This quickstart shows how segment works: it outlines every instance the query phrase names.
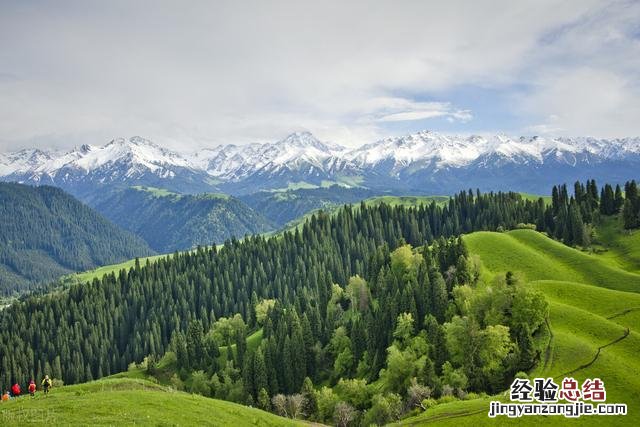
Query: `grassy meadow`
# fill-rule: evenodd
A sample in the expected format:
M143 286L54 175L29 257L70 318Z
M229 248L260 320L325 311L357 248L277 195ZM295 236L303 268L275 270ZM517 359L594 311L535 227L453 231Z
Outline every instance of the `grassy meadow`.
M126 378L109 378L83 384L54 388L46 398L40 391L35 398L23 397L0 403L0 420L6 425L34 424L67 425L119 425L186 426L201 425L224 426L293 426L302 424L267 412L233 403L175 391L146 380Z
M624 235L620 230L612 229L605 242L615 242L620 246L598 253L586 253L566 246L532 230L516 230L505 233L479 232L464 236L470 253L479 256L483 266L483 281L510 271L517 272L523 280L543 294L550 305L549 324L552 332L545 331L540 338L547 346L540 364L530 373L530 377L553 377L557 384L567 375L581 382L586 378L600 377L605 383L608 403L627 403L629 415L616 417L584 416L577 420L568 420L563 417L526 417L522 419L510 419L503 417L493 420L487 416L490 400L508 401L508 397L503 395L469 401L459 401L437 406L416 417L403 420L401 424L418 425L435 422L439 425L454 425L458 426L520 424L557 424L574 423L585 425L636 425L640 422L640 379L634 374L640 370L640 360L637 355L640 350L640 275L636 273L640 265L633 260L640 247L634 244L635 235ZM616 226L605 222L607 228Z

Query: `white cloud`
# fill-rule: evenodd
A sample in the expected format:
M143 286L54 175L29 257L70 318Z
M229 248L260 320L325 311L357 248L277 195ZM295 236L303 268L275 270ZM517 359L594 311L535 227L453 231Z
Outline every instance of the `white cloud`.
M194 146L275 139L295 129L306 129L337 142L353 144L384 135L388 125L403 126L432 116L459 123L481 121L482 111L465 105L464 96L451 103L447 91L462 86L505 88L534 85L538 94L515 95L509 108L521 114L528 123L542 123L551 112L561 117L558 127L570 129L597 113L602 120L589 120L600 133L615 127L621 120L606 107L636 112L632 98L638 79L637 41L630 40L626 31L638 14L633 3L611 2L615 7L595 0L573 1L482 2L365 1L341 2L255 1L190 1L187 6L170 1L136 2L4 2L0 16L0 150L36 141L67 145L83 142L101 142L114 136L139 134L174 145ZM630 91L628 95L572 118L552 92L563 85L561 75L571 76L580 67L611 75L610 89ZM625 125L626 132L639 133L639 128ZM422 102L431 99L443 101L439 103Z
M640 132L640 46L637 24L640 20L640 3L620 1L597 9L553 34L530 59L534 63L543 63L547 66L534 68L525 76L532 87L514 98L514 103L522 116L532 120L543 120L528 128L557 134L586 135L606 137L637 136Z
M451 121L457 121L465 122L474 118L469 110L454 109L450 103L442 102L415 102L405 99L395 99L383 110L385 110L376 120L380 122L393 122L412 121L443 117Z

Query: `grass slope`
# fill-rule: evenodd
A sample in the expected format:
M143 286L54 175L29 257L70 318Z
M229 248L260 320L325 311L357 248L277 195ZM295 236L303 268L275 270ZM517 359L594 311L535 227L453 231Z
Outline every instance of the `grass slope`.
M414 207L422 205L427 205L434 201L438 204L444 204L449 200L448 196L374 196L362 200L367 206L378 205L384 203L394 206ZM345 205L336 205L336 206L320 209L316 209L301 216L286 224L284 230L294 230L295 228L299 228L313 215L319 213L319 211L324 211L332 215L336 214ZM354 209L359 209L359 202L355 202L352 204Z
M622 268L638 273L640 273L640 230L624 230L620 220L616 215L609 217L604 217L596 228L596 235L595 242L598 248L602 250L601 256L609 259Z
M529 284L544 294L550 305L549 321L552 333L547 351L538 367L530 373L530 377L553 377L558 384L567 375L581 382L586 378L600 377L605 383L608 403L627 403L629 414L625 417L584 417L570 422L588 425L637 425L640 421L640 379L634 374L640 370L640 361L637 356L640 343L640 275L620 269L618 260L611 254L604 256L584 253L567 247L531 230L516 230L506 233L477 232L464 237L471 253L480 256L483 263L485 279L508 271L520 271ZM493 420L487 416L490 400L509 401L505 395L490 398L439 405L418 416L402 421L407 425L421 425L432 422L442 425L470 426L483 425L538 424L563 424L571 421L561 417L532 417L511 420L504 417Z
M158 426L181 425L203 425L226 426L232 425L253 426L293 426L302 424L256 409L229 402L217 400L175 391L144 380L120 378L121 379L106 379L73 386L67 386L52 390L49 396L45 397L39 392L35 398L24 397L6 402L0 403L0 418L7 424L92 425L151 425Z
M81 282L91 281L95 278L101 279L105 275L118 272L123 269L128 270L135 266L135 259L131 259L121 263L113 264L100 267L80 273L74 274L73 277L74 278ZM168 256L166 255L154 255L152 256L139 258L140 264L144 265L148 260L151 264L159 259Z
M486 269L490 272L518 271L522 273L526 281L541 280L560 280L583 283L618 290L634 292L640 292L640 275L624 270L611 260L598 255L585 253L568 247L541 234L531 230L514 230L507 233L481 232L473 233L465 238L471 253L479 254Z
M372 196L378 194L370 190L359 188L350 188L334 185L327 188L301 189L278 192L263 191L240 197L245 203L258 212L260 212L280 228L289 222L301 217L309 212L321 209L329 210L348 203L355 203Z
M365 204L369 206L382 204L383 203L393 206L400 206L411 207L418 206L422 204L427 205L434 201L438 204L444 204L449 200L449 196L377 196L379 197L374 197L364 200Z
M251 353L257 349L261 342L263 337L263 329L261 328L247 337L247 353ZM219 366L223 366L226 362L228 353L227 345L219 347L220 354L218 360ZM236 356L236 344L231 344L231 350L233 355Z

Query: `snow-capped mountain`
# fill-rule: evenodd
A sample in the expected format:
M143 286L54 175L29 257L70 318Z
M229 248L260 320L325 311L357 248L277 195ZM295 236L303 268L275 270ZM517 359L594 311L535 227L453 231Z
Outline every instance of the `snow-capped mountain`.
M221 179L236 182L244 179L255 173L276 175L291 171L324 172L331 160L339 158L346 150L343 146L322 142L308 132L298 132L290 135L284 139L274 143L254 144L240 146L234 145L224 145L211 150L205 150L196 154L193 158L193 163L206 171L210 174Z
M115 139L103 146L86 145L67 152L50 152L38 150L24 150L0 155L0 179L60 186L85 199L90 198L92 193L111 186L151 185L181 192L224 191L234 194L245 194L257 191L285 188L295 185L324 185L328 183L346 183L381 190L433 193L449 193L469 187L487 189L512 189L537 192L547 191L552 184L589 178L617 182L639 177L637 171L640 164L640 138L613 139L524 137L512 138L502 134L491 136L455 136L423 131L409 135L385 139L353 149L321 141L308 132L293 133L284 139L273 143L257 143L246 145L224 145L191 153L180 153L166 149L140 137Z
M591 138L568 138L522 137L514 139L502 134L490 136L453 136L424 131L415 134L382 140L345 153L345 158L359 167L367 176L377 171L377 179L370 178L363 181L373 181L368 185L380 189L384 187L400 190L420 191L427 193L450 193L466 188L479 188L487 190L516 190L540 193L545 192L554 184L594 178L600 181L619 182L638 177L637 171L640 164L640 138L630 138L606 140Z
M600 140L592 138L548 138L538 137L513 139L501 134L488 137L474 135L466 137L444 135L428 131L423 131L418 133L395 138L387 138L346 153L346 158L365 168L374 167L381 162L391 160L396 165L396 169L401 170L405 166L417 163L425 163L433 165L436 169L443 168L459 168L468 166L479 160L489 158L502 158L505 162L520 163L534 162L541 164L555 156L558 161L569 163L574 162L576 156L587 155L601 159L623 159L630 155L640 155L640 138L633 138L606 140ZM485 164L489 167L494 165Z
M91 199L92 194L106 187L140 185L155 185L177 191L191 192L196 191L209 191L212 187L207 183L209 176L203 171L193 167L190 162L178 153L168 150L140 137L133 137L127 140L123 138L115 139L102 146L83 145L68 152L38 152L38 150L23 150L0 157L1 180L59 186L84 199Z
M19 151L5 154L0 153L0 176L8 176L14 174L21 174L28 173L46 162L51 161L53 157L51 152L44 151L37 149L24 149Z

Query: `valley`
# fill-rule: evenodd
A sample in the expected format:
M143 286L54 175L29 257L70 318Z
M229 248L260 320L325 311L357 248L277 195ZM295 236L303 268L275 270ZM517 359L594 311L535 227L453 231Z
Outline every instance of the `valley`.
M237 199L228 195L208 193L194 195L175 193L151 187L133 187L108 194L99 200L95 200L92 205L95 209L116 224L144 239L155 252L168 253L178 250L190 249L200 245L209 245L223 242L233 237L241 238L247 235L257 234L272 230L275 226L258 211L253 210Z
M569 373L578 379L598 375L606 383L609 399L629 404L629 415L622 420L634 424L636 381L622 373L636 371L637 328L636 309L640 306L636 230L625 230L621 215L599 217L594 224L591 248L573 248L550 238L547 234L566 235L581 243L583 229L572 223L547 223L550 213L573 209L574 198L564 199L564 188L554 189L554 200L512 193L484 194L460 193L452 197L375 196L355 205L313 212L276 235L255 236L216 247L208 247L104 267L78 275L68 289L56 294L31 297L2 311L9 316L27 307L36 312L47 305L57 313L65 306L79 307L74 316L88 317L88 300L100 319L112 318L123 329L118 335L101 337L115 350L110 356L94 347L83 354L65 350L60 354L85 359L74 372L66 360L39 360L38 365L71 383L110 378L85 385L87 392L74 392L84 399L101 399L105 389L134 401L157 398L137 389L183 390L215 398L205 405L217 405L221 397L292 417L292 413L279 407L279 398L291 406L301 383L303 401L316 400L320 409L303 409L294 417L331 423L340 410L362 422L396 422L413 425L429 422L483 425L490 400L501 399L506 384L499 379L535 362L527 375L560 378ZM548 312L543 323L532 323L528 355L515 366L503 365L504 371L479 375L457 359L450 342L453 325L464 327L464 303L474 307L492 293L497 299L487 304L502 304L500 294L544 300L540 313ZM387 408L407 393L408 379L417 378L431 397L425 411L403 409L402 420ZM289 379L273 357L284 358L286 366L298 366L282 346L301 345L306 368ZM390 307L399 317L393 335L358 335L364 321L367 330L394 330L390 317L378 307ZM304 247L308 257L329 268L305 270L298 258L280 257ZM395 378L396 353L419 366ZM54 321L57 343L76 342L74 335L62 336L66 316ZM426 371L421 363L438 363L450 356L455 370ZM578 196L584 210L593 205L591 180ZM398 332L404 316L421 326L423 332ZM137 189L156 199L181 197L147 188ZM146 307L142 318L122 310L121 304ZM264 383L254 383L257 374L258 364L266 364ZM508 316L496 321L508 329L520 327ZM468 391L446 391L456 380ZM200 357L191 352L193 342L202 342ZM387 217L392 226L367 227ZM434 265L426 277L418 261ZM229 290L226 275L242 287ZM234 257L243 257L243 271L233 264ZM260 277L261 286L251 287L251 277ZM162 277L177 268L169 283ZM90 353L101 354L96 360L83 358ZM58 391L75 390L77 386L65 386ZM144 417L141 407L130 411ZM548 228L548 232L533 231L536 227ZM53 413L65 414L64 405ZM96 336L89 328L82 335ZM421 249L420 241L433 242ZM452 236L463 232L458 243ZM189 313L199 312L196 322ZM420 350L426 337L427 351ZM283 263L275 270L273 260ZM456 253L467 254L462 262ZM584 417L580 423L596 422Z
M573 425L640 427L640 147L640 0L476 2L470 1L198 1L9 1L0 1L0 421L7 425L118 426L320 427Z
M4 296L17 295L33 289L62 275L129 259L135 256L146 256L154 253L143 240L117 226L61 190L53 187L36 187L7 183L0 183L0 268L0 293Z

